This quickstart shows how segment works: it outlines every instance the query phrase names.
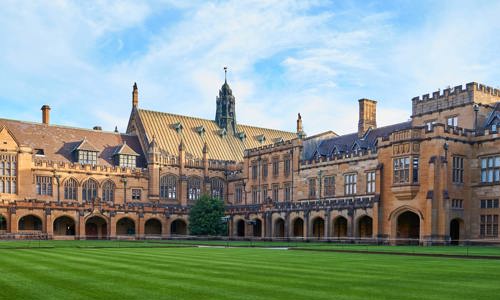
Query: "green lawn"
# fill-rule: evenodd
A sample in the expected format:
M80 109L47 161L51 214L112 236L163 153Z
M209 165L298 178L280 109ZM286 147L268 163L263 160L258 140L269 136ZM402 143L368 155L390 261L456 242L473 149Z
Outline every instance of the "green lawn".
M403 256L279 250L254 248L177 248L173 247L155 248L95 248L55 247L57 248L9 249L0 249L0 264L2 271L0 278L0 299L7 299L399 299L498 299L500 294L500 260L480 260Z

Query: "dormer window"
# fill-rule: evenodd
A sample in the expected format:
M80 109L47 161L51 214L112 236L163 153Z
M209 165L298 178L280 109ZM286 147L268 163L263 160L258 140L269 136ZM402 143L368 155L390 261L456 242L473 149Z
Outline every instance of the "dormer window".
M44 149L34 149L34 152L35 156L41 157L45 156L44 151Z
M127 168L136 168L137 166L137 158L139 155L130 146L129 147L125 141L124 144L123 144L117 148L116 149L113 155L115 162L116 165L120 167Z
M130 155L118 155L119 159L119 166L122 167L132 168L136 168L136 156Z
M283 143L284 141L285 140L281 137L276 138L274 139L274 143Z
M174 123L173 126L173 127L176 131L178 133L182 132L183 126L181 122L176 122L178 123Z
M78 150L77 153L78 163L83 164L97 165L97 155L98 153L94 151L80 150Z
M218 135L223 138L224 137L227 135L227 132L225 128L220 129L218 131Z
M262 134L257 136L256 135L257 142L258 140L261 144L265 142L266 140L265 136Z
M491 129L491 131L496 132L499 130L500 126L500 122L496 124L492 124Z
M203 126L199 126L195 128L197 133L202 137L203 137L206 131L204 126L202 125Z
M73 151L75 156L75 160L79 163L81 164L85 164L96 165L97 163L97 159L99 151L85 138L75 147Z
M243 141L244 140L246 139L246 134L243 132L238 132L237 135L239 139Z

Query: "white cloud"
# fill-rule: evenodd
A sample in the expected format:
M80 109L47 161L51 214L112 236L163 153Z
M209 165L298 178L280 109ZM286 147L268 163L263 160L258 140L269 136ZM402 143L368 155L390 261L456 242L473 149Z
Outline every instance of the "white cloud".
M327 1L228 1L220 2L154 1L148 2L126 1L99 1L88 2L50 1L44 2L6 2L0 12L0 29L3 45L0 49L0 78L6 87L2 97L23 111L30 109L37 111L46 101L58 112L53 117L56 122L90 127L101 123L109 131L117 124L124 131L130 110L130 95L132 83L138 81L141 107L157 110L213 118L215 113L215 98L223 81L223 66L229 66L229 82L237 99L237 116L241 123L295 130L296 113L301 111L308 134L329 130L344 133L355 131L357 123L357 99L363 97L379 99L379 125L407 120L411 110L410 98L422 93L472 80L489 82L498 77L499 45L496 36L500 28L495 18L500 10L499 3L477 8L444 5L437 13L430 13L423 26L401 30L393 23L399 12L378 10L359 4L345 9ZM101 61L97 59L103 46L108 40L117 52L131 46L141 46L141 52L115 60L112 52ZM179 10L179 19L172 23L165 19L152 33L146 28L148 19L166 10ZM152 36L132 42L125 39L128 30L142 30ZM275 69L269 74L261 74L256 64L269 59ZM24 118L26 114L19 113L14 118ZM264 78L280 84L269 84Z

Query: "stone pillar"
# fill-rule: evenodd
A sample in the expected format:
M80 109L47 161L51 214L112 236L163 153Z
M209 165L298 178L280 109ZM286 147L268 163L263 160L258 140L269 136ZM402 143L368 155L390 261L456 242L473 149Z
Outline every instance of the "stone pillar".
M354 209L350 208L349 210L348 208L348 230L347 234L349 238L355 237L354 236L354 225L355 227L354 220Z
M165 217L162 221L162 235L161 233L162 238L168 238L170 235L170 225L169 218L166 214Z
M285 213L285 217L284 234L285 238L289 238L291 236L290 231L290 214L288 211Z
M53 235L53 227L52 220L51 209L50 208L46 208L45 211L45 233L46 233L48 238L51 239Z
M16 209L15 207L11 207L9 210L9 220L8 229L10 233L16 234L18 231L18 221L16 215Z
M184 206L187 206L188 195L187 194L187 189L188 179L186 175L180 175L178 195L180 202L180 204Z
M148 153L148 184L148 197L150 201L159 201L160 181L160 165L158 160L160 159L159 154L160 156L159 147L158 149L154 136L149 146Z
M372 209L372 237L377 238L379 235L379 203L378 201L374 201Z
M137 235L136 233L137 238L142 239L144 239L145 235L145 220L143 212L142 214L141 212L138 216Z
M329 239L331 235L331 210L328 209L325 214L325 220L324 227L325 225L324 231L324 235L325 239Z
M78 214L78 227L79 239L82 240L86 239L85 223L84 212L85 211L79 211Z
M272 238L273 236L273 229L272 214L271 212L267 212L265 213L266 219L266 236L264 237Z
M108 232L110 239L116 238L116 223L117 219L115 213L116 212L112 212L111 214L110 212L109 225L109 230Z
M304 214L304 224L305 228L304 233L304 237L305 239L309 238L310 234L310 211L305 211Z

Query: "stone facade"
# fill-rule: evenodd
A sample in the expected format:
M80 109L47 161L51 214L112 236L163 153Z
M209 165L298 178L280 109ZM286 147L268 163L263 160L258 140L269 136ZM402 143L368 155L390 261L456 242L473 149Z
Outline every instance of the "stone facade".
M241 125L236 122L235 99L226 81L219 92L215 121L140 110L137 84L132 91L132 112L126 133L104 132L98 127L90 130L50 125L50 106L42 107L43 123L34 123L0 119L0 232L16 238L37 237L61 239L96 238L165 238L175 235L188 235L188 209L202 193L222 198L227 206L229 234L234 237L330 239L382 239L419 242L456 242L460 240L497 238L500 186L500 93L495 89L473 83L414 99L411 121L377 128L375 100L359 99L360 115L357 132L341 136L329 132L307 137L302 129L302 119L299 113L296 133Z

